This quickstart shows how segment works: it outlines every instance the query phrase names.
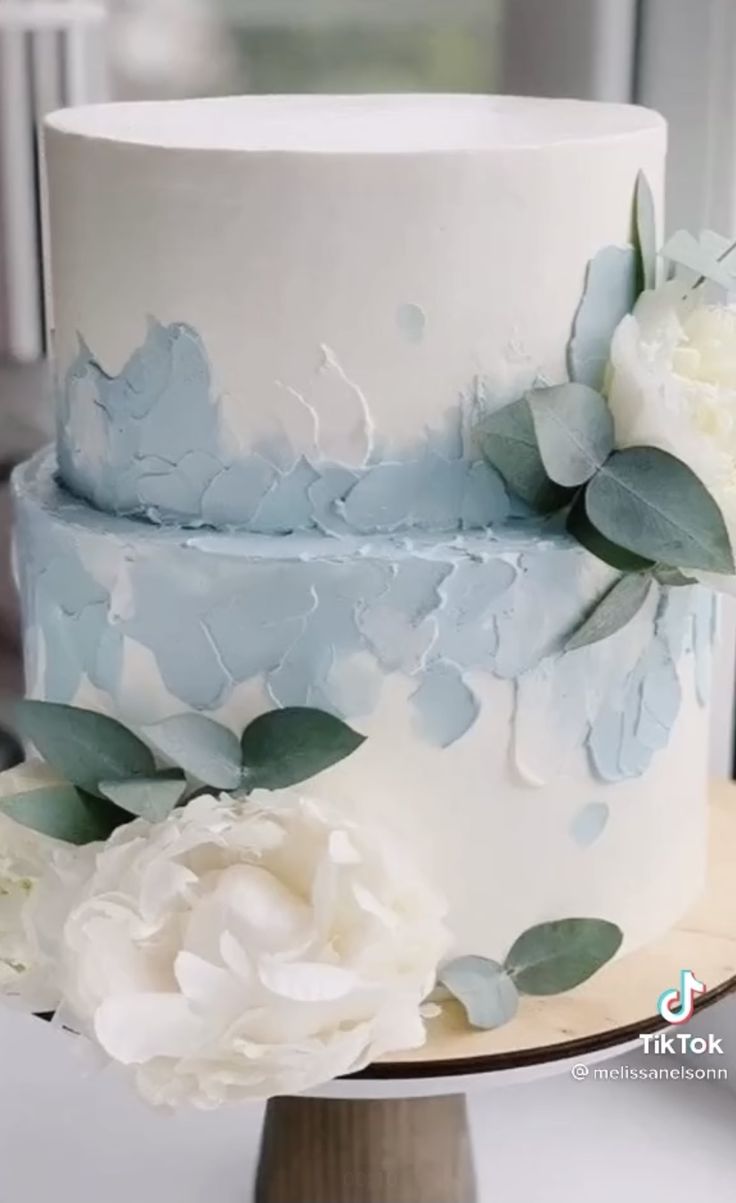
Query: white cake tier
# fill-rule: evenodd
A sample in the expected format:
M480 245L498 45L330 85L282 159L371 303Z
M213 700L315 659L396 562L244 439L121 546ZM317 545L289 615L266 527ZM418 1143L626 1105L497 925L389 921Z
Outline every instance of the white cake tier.
M137 727L193 707L240 729L255 715L276 705L305 704L335 710L369 738L356 754L311 781L305 789L395 832L448 901L458 949L499 958L518 934L532 923L571 915L603 917L621 925L628 946L637 945L670 926L702 886L706 820L706 695L713 620L712 596L700 589L653 590L646 608L617 635L594 646L562 654L562 642L614 575L580 548L555 534L479 533L437 543L424 537L332 540L317 533L283 538L189 532L103 515L61 491L53 480L54 458L44 453L16 473L18 572L24 613L28 682L32 695L102 709Z
M317 526L327 530L467 529L505 520L510 505L497 475L474 462L472 428L479 411L517 396L537 379L558 382L566 377L565 353L590 258L604 246L630 242L634 181L642 168L660 201L666 132L659 115L631 106L481 96L312 97L238 98L93 107L54 114L47 131L62 476L70 487L102 509L195 525L237 525L267 533Z

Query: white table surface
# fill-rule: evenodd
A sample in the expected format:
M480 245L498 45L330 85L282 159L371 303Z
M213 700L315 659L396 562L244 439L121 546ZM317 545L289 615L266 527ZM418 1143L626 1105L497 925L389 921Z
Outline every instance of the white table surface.
M159 1114L142 1105L115 1073L88 1070L75 1051L76 1042L25 1016L4 1013L0 1015L0 1202L9 1203L249 1203L261 1120L261 1107L249 1104L215 1113ZM470 1104L482 1203L590 1203L619 1203L622 1197L690 1203L693 1198L733 1198L736 1173L736 1095L724 1085L706 1082L600 1081L574 1082L569 1074L474 1095ZM629 1052L624 1059L630 1066L652 1065L640 1052ZM708 1029L719 1032L716 1007Z

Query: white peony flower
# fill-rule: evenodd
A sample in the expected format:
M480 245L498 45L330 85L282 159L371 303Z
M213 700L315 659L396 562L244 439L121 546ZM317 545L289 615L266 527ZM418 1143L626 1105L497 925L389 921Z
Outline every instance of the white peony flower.
M30 1011L53 1010L58 999L58 993L46 976L41 956L28 921L38 883L57 847L54 841L36 833L0 814L0 996Z
M666 450L690 466L709 490L722 510L734 548L736 544L736 308L704 303L700 290L685 295L683 281L674 281L642 295L633 314L622 319L612 343L608 398L614 418L617 447L648 445ZM731 577L708 576L710 582L721 588L732 588Z
M443 905L388 843L292 790L274 794L257 793L243 803L203 795L156 826L139 820L118 829L106 844L89 846L86 857L66 860L62 874L52 870L39 894L35 917L39 941L55 959L65 1004L81 1031L95 1038L111 1059L132 1068L140 1094L155 1104L215 1106L229 1100L298 1092L361 1067L382 1054L421 1045L426 1037L419 1005L433 986L436 967L448 947Z

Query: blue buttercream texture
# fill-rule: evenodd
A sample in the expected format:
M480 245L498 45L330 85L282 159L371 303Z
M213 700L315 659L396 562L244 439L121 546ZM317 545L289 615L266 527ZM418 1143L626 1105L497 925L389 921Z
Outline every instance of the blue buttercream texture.
M165 326L151 319L145 339L116 375L107 372L84 341L60 386L58 405L58 451L60 476L70 490L105 512L187 527L235 528L273 535L316 529L327 533L389 533L403 528L444 531L474 529L506 521L511 504L500 476L487 464L463 455L460 399L448 421L448 431L432 432L398 459L384 459L376 447L359 467L335 462L316 447L302 454L291 445L287 426L236 453L220 398L215 393L207 352L196 330L182 322ZM398 318L411 342L419 340L422 322L412 307L403 308ZM299 395L286 389L285 396L303 422L310 408ZM354 424L365 427L368 418L349 388L346 403L355 405ZM258 399L238 398L238 406L246 407Z
M585 804L574 816L570 825L570 833L575 843L582 848L587 848L593 845L602 835L610 818L610 808L607 803L598 801Z
M571 541L538 528L458 535L445 541L422 535L376 538L260 535L188 532L107 516L74 499L53 483L54 459L44 453L18 472L15 486L21 556L18 570L28 632L29 676L45 697L69 703L85 680L117 700L130 647L142 648L152 659L167 690L183 707L208 712L225 704L239 685L260 682L275 705L317 705L347 717L371 713L386 677L399 672L409 680L416 729L428 743L442 747L461 739L482 718L473 683L483 674L514 682L513 751L520 772L531 785L555 776L567 751L586 750L597 777L608 783L642 775L667 742L681 707L681 673L693 670L704 699L714 620L711 595L698 588L653 589L651 602L628 627L610 639L569 653L563 650L571 629L609 585L614 574Z

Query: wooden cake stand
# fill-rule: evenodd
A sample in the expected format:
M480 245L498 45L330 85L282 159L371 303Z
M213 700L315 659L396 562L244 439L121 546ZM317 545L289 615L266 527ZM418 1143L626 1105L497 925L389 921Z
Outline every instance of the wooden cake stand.
M542 999L524 997L513 1023L491 1032L467 1030L459 1006L444 1004L442 1017L431 1021L427 1045L400 1058L378 1062L359 1074L333 1082L307 1096L274 1099L268 1103L256 1188L256 1203L473 1203L477 1200L465 1100L468 1091L567 1070L575 1063L597 1061L636 1044L638 1036L667 1026L655 1009L661 991L678 983L680 970L689 968L709 987L696 1004L699 1012L736 988L736 784L724 783L713 789L709 870L706 890L696 906L669 932L657 942L609 964L585 984L568 994Z

